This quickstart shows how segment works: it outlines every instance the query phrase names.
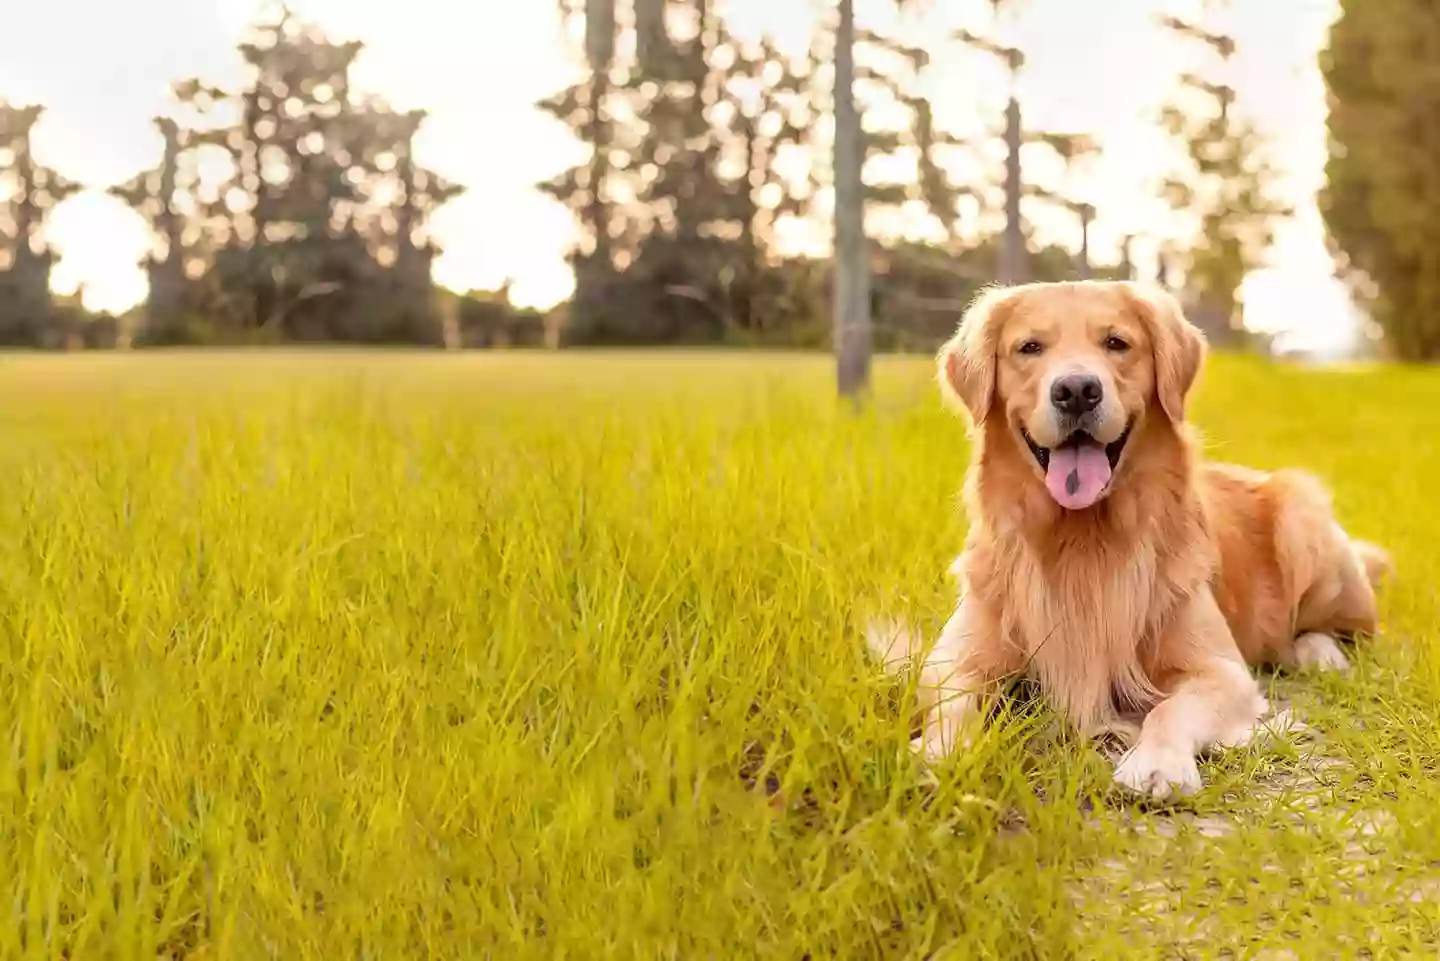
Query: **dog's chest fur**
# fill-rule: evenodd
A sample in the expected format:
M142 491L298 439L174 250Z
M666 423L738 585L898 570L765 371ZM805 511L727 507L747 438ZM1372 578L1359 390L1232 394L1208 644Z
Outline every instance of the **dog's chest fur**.
M1177 567L1173 553L1156 550L1163 539L1153 536L1118 539L1079 534L1051 542L1043 554L1018 537L992 541L991 576L974 585L989 597L1006 641L1023 651L1028 673L1040 684L1052 704L1084 732L1113 723L1118 714L1146 711L1157 699L1156 687L1144 668L1158 636L1180 602L1204 577L1204 572Z

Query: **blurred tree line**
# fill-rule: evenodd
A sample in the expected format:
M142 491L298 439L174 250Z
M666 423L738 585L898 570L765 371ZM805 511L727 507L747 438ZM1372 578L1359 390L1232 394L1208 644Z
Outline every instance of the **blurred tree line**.
M399 111L351 86L350 71L362 44L334 42L287 11L255 25L238 49L248 71L243 89L229 92L193 78L174 85L170 113L155 121L165 147L158 165L109 190L146 218L154 245L142 264L151 288L147 302L128 318L90 317L76 298L51 298L43 218L78 186L36 163L28 145L39 107L0 110L0 216L0 342L54 347L346 341L464 347L667 343L820 346L831 342L835 283L828 228L835 178L835 67L840 21L824 19L803 56L731 33L718 0L560 0L585 69L576 83L537 104L587 146L586 162L538 186L573 212L582 238L571 254L576 289L570 301L544 313L516 307L507 284L494 291L447 292L433 284L430 267L439 250L427 228L434 212L463 189L416 162L413 145L426 113ZM1016 100L983 134L967 142L942 128L921 88L930 52L852 24L848 26L862 178L858 199L863 233L864 294L879 349L931 349L950 332L961 308L987 282L1132 276L1128 241L1119 264L1093 265L1087 237L1096 210L1071 188L1099 147L1081 134L1023 129ZM1257 134L1229 109L1235 94L1221 76L1185 73L1174 98L1156 118L1178 139L1183 161L1160 189L1191 220L1161 261L1161 280L1180 272L1197 318L1221 342L1235 330L1239 281L1263 256L1281 207L1269 198L1274 175ZM1206 26L1168 19L1166 27L1229 60L1234 41ZM952 39L1002 57L1013 81L1023 67L1022 52L963 30ZM1078 248L1036 242L1035 217L1073 223Z
M562 0L562 10L582 39L586 72L577 82L539 105L570 128L589 151L588 161L539 186L573 211L583 237L571 255L576 287L564 335L570 343L730 342L818 346L831 340L831 259L796 254L825 216L817 201L835 179L827 157L836 25L818 31L805 57L788 56L769 40L750 42L733 35L713 0ZM1001 272L994 155L995 139L968 144L939 127L931 102L916 92L928 52L863 29L855 34L857 97L872 117L883 113L897 122L865 124L861 139L864 219L879 226L906 220L910 230L869 230L867 263L875 279L868 294L879 348L931 348L948 334L960 307ZM1062 247L1027 243L1020 272L1033 279L1061 279L1092 273L1091 265ZM1068 160L1073 138L1036 134L1030 145ZM1026 193L1061 208L1074 207L1073 198L1032 184ZM951 171L966 162L977 173L973 183L958 183ZM1093 272L1116 276L1130 272L1125 264Z
M0 340L13 345L104 346L131 338L138 345L316 342L400 343L460 346L466 343L523 342L533 339L525 324L536 319L509 306L507 291L454 295L433 285L430 266L439 249L427 231L432 214L463 189L416 162L413 145L425 111L397 112L380 99L352 89L349 72L362 44L333 42L283 8L275 19L258 22L238 49L248 69L245 88L231 92L192 78L174 85L170 115L155 119L165 147L159 165L108 191L136 210L152 228L153 247L142 263L150 288L148 301L126 322L86 315L77 298L51 299L48 288L53 256L42 241L43 216L78 186L35 163L29 136L41 108L0 108L0 186L9 186L8 216L0 224Z

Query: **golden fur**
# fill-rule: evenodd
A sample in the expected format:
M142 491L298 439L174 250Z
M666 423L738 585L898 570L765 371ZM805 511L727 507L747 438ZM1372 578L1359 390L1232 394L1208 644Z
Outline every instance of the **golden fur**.
M1115 772L1117 782L1158 797L1199 788L1195 754L1209 746L1245 743L1268 707L1249 668L1267 662L1289 667L1345 667L1335 635L1366 634L1376 630L1375 585L1388 563L1380 550L1351 540L1334 521L1328 496L1316 480L1299 471L1264 473L1202 461L1185 418L1186 400L1204 360L1205 342L1168 293L1127 283L1081 282L990 290L976 300L938 357L941 390L969 413L975 445L965 492L972 527L955 569L962 586L959 605L923 664L925 730L916 747L935 758L955 748L988 686L1021 672L1034 676L1054 705L1083 731L1139 729L1134 745ZM1049 400L1056 378L1075 371L1097 378L1105 396L1086 422L1097 441L1124 445L1100 500L1083 509L1067 509L1047 489L1044 468L1025 440L1047 449L1065 442L1065 421Z

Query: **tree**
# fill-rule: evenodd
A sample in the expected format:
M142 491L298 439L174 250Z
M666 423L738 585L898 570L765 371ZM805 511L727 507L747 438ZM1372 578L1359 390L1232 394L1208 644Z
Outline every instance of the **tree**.
M856 48L861 36L855 21L854 0L837 0L834 39L834 74L833 89L834 135L832 146L834 208L832 290L832 333L837 369L837 387L841 397L856 397L868 388L874 337L873 329L870 248L865 222L865 211L870 195L862 173L873 142L865 130L856 96ZM916 101L910 104L915 119L914 134L920 149L921 185L927 205L953 230L953 187L943 182L933 159L934 134L928 102ZM906 50L917 70L924 64L924 52ZM913 0L893 0L899 9L915 6Z
M1260 131L1234 109L1235 91L1222 77L1235 52L1235 41L1226 33L1170 16L1161 20L1166 30L1209 51L1218 62L1220 80L1201 73L1183 73L1176 96L1162 107L1160 119L1165 129L1182 144L1185 161L1162 185L1161 194L1176 213L1190 223L1190 236L1180 242L1178 251L1184 261L1186 285L1199 297L1203 314L1213 314L1224 327L1234 326L1238 289L1248 273L1261 263L1271 245L1278 220L1290 215L1290 207L1275 195L1279 172ZM1213 13L1222 10L1224 1L1208 6Z
M1321 209L1334 243L1341 273L1367 301L1392 353L1407 360L1440 359L1440 168L1435 159L1440 148L1440 77L1433 66L1440 61L1440 8L1428 0L1344 0L1321 61L1330 101L1328 183L1321 196Z
M0 196L9 196L0 206L0 344L33 345L44 343L52 312L49 284L54 255L44 243L42 229L46 215L80 186L36 161L30 144L33 128L44 112L40 105L22 107L0 103L0 189Z
M576 283L570 310L570 327L590 331L605 328L608 296L614 285L616 270L612 224L613 205L609 194L615 125L609 107L613 86L611 73L615 62L617 29L616 0L560 0L560 12L563 22L581 21L584 28L583 52L587 69L582 80L536 105L572 129L590 151L589 161L538 187L571 209L577 215L583 239L569 256Z
M981 199L979 189L954 181L946 161L969 149L965 142L936 123L932 102L914 91L930 61L929 51L867 29L857 33L855 78L869 110L882 106L900 109L886 111L906 119L888 127L870 126L864 130L863 146L865 162L882 155L913 161L913 168L892 179L866 179L862 189L869 233L869 214L887 209L900 211L912 218L922 209L929 218L930 233L944 246L958 246L961 222L959 201L966 197Z
M1026 178L1023 157L1027 148L1039 148L1060 161L1062 180L1068 180L1098 153L1098 145L1086 134L1039 131L1026 128L1019 95L1020 78L1026 62L1023 49L997 40L1002 12L1016 6L1007 0L990 0L992 28L988 35L964 29L956 31L952 38L973 49L998 59L1006 68L1008 93L1001 126L986 133L989 141L1004 144L1004 168L997 180L1002 183L1003 221L1000 256L994 276L1006 284L1023 283L1031 278L1030 268L1035 261L1029 226L1021 210L1024 198L1059 207L1077 215L1080 228L1080 245L1075 257L1075 273L1085 278L1092 275L1089 251L1089 229L1095 208L1075 195L1067 183L1046 187Z
M1023 50L966 30L956 32L955 38L970 47L999 58L1005 63L1008 80L1008 92L1002 137L1005 145L1005 161L1003 179L1003 199L1005 216L1002 251L996 275L1002 283L1011 284L1025 282L1026 240L1021 211L1021 202L1024 192L1021 158L1021 150L1025 140L1021 107L1018 97L1018 78L1024 63ZM992 20L998 23L1003 0L991 0Z
M539 186L573 213L582 238L570 256L576 284L566 335L571 343L647 343L752 338L774 313L771 306L793 293L790 279L770 276L775 261L774 230L782 219L806 215L814 185L787 181L780 159L787 147L805 147L816 116L812 63L791 61L770 42L746 43L733 36L708 0L647 0L635 9L634 24L617 25L611 8L593 0L562 5L562 15L571 22L585 18L587 74L571 87L541 101L539 107L569 127L591 156Z
M146 340L192 340L197 320L222 340L263 335L277 339L442 342L442 327L434 305L431 264L438 250L425 229L432 213L462 189L414 162L413 140L426 115L421 111L398 112L353 90L348 76L361 44L333 42L283 9L277 20L258 23L239 49L249 73L246 87L235 94L193 79L175 84L173 116L156 119L166 145L160 165L110 190L151 221L156 246L144 264L151 281ZM204 182L205 154L229 171L221 183Z
M984 153L998 134L976 144L963 143L936 122L932 105L919 93L930 58L925 49L858 28L850 40L854 122L860 123L853 177L870 160L890 155L914 169L887 179L873 165L858 185L858 205L837 188L838 207L850 206L852 232L825 262L785 254L779 241L788 221L813 219L819 189L845 179L824 160L832 145L816 136L834 93L818 81L837 44L834 29L818 31L808 57L786 57L771 41L737 39L711 0L666 0L659 10L636 6L634 18L618 21L604 0L567 0L561 12L572 32L591 38L583 57L585 76L539 104L588 148L589 156L539 187L571 211L581 238L571 256L577 286L564 327L568 343L632 343L720 342L819 347L828 340L837 354L837 379L850 397L863 391L872 347L932 348L940 343L967 293L996 278L999 238L986 235L990 185L957 183L950 170L958 153ZM1057 247L1037 248L1021 236L1014 273L1056 280L1076 275L1074 255ZM1024 139L1024 150L1057 153L1066 168L1085 154L1083 138L1031 132ZM1026 201L1076 206L1062 184L1030 187ZM887 213L904 211L905 231L889 229ZM966 197L980 202L979 230L971 219ZM909 234L914 223L923 223L924 244Z

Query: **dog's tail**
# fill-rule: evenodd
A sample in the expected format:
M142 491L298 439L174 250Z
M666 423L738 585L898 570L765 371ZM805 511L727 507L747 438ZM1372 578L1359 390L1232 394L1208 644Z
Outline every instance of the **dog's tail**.
M1378 589L1384 581L1393 573L1394 567L1390 554L1382 548L1367 541L1351 538L1352 550L1373 589Z
M896 620L876 620L867 624L865 632L867 646L886 672L894 675L903 674L914 665L915 658L923 652L923 638L917 630L907 623Z

